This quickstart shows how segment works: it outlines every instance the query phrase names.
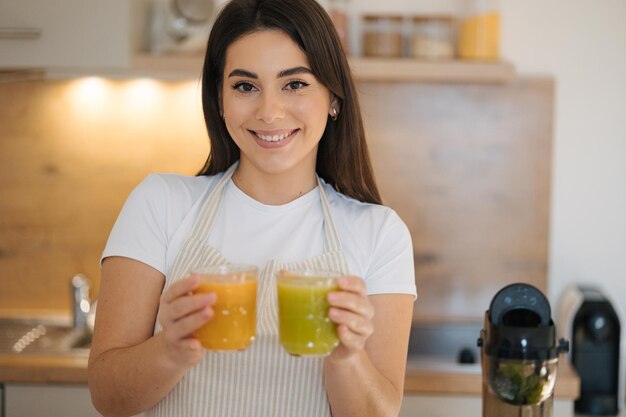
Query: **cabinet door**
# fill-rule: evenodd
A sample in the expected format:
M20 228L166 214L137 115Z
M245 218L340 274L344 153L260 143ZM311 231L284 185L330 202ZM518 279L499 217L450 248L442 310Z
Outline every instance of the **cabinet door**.
M6 417L46 417L50 416L75 417L101 417L92 404L88 387L83 384L5 384L6 394L5 398L6 404ZM143 413L134 417L144 417Z
M0 0L0 68L26 68L30 67L53 68L124 68L129 66L131 55L131 9L129 0Z

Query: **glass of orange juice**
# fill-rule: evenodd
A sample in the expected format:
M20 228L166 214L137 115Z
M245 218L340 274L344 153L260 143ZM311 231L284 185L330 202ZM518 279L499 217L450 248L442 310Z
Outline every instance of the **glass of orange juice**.
M329 305L327 298L329 292L338 290L337 279L341 274L335 272L325 271L302 270L294 271L280 270L277 275L278 311L280 343L289 354L297 356L324 356L330 353L338 344L336 324L329 319L328 315Z
M258 270L255 266L232 264L226 265L206 266L193 269L190 273L194 275L199 275L201 279L199 287L193 293L207 293L214 292L217 296L216 301L212 307L214 311L213 317L194 333L206 349L222 351L233 350L244 350L253 342L255 335L257 283Z

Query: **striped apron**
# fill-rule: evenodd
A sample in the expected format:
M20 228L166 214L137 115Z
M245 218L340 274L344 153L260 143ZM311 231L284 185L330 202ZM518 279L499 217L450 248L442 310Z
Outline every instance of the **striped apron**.
M330 203L318 177L318 186L324 218L325 249L323 254L304 261L289 263L271 260L260 273L258 282L256 338L251 346L243 352L205 352L203 360L188 371L170 393L145 414L155 417L296 417L329 417L331 413L323 382L323 358L294 357L286 353L278 342L277 300L275 273L281 269L296 268L327 269L347 274L348 270L330 211ZM192 229L190 236L177 256L170 275L166 280L164 291L195 266L223 264L229 263L217 250L206 243L221 202L224 188L236 169L235 163L225 173L206 200ZM155 333L162 330L157 322Z

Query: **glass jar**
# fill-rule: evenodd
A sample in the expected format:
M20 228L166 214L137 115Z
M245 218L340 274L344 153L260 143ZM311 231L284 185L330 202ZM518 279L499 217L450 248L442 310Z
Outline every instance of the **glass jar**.
M340 40L345 53L349 55L350 51L349 44L349 0L330 0L327 11L334 25Z
M424 15L413 17L413 26L411 44L411 55L416 58L421 59L429 59L433 60L442 59L452 59L455 55L455 20L450 16L433 16Z
M369 57L386 57L390 58L403 56L403 17L400 15L365 15L363 18L363 55Z
M497 0L466 0L466 10L459 26L459 55L462 59L479 60L499 60L500 29L500 20L499 5Z

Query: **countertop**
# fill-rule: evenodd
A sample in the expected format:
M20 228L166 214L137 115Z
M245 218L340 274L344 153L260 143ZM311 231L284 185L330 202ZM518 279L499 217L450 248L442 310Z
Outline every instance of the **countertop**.
M443 363L435 361L426 361L422 359L408 359L405 383L405 394L418 394L422 393L441 394L481 395L482 390L482 373L480 364L466 365L460 365L452 363ZM557 379L555 387L555 398L575 400L578 396L580 391L580 380L575 370L568 361L562 358L559 362L557 373Z
M87 355L83 353L75 355L48 355L0 355L0 382L41 383L49 382L68 383L87 383ZM411 394L429 393L442 394L480 395L482 387L481 369L479 364L471 365L460 365L408 359L404 393ZM572 399L577 398L580 388L580 381L575 371L566 360L560 360L559 365L555 390L555 398Z
M24 355L10 354L8 355L0 355L0 382L7 383L15 382L20 383L87 383L87 368L88 356L84 354L78 355Z

